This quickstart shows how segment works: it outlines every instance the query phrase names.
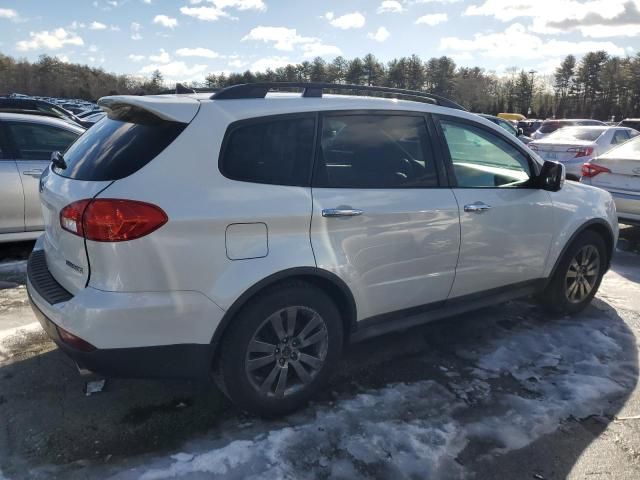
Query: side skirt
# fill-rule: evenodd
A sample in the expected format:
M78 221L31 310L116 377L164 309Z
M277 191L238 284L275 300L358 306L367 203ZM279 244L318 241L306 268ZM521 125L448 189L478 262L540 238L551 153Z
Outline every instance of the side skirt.
M448 300L410 308L371 317L358 321L357 329L351 336L351 341L356 342L376 336L425 324L433 321L516 299L529 296L542 290L546 282L546 278L534 280L489 290Z

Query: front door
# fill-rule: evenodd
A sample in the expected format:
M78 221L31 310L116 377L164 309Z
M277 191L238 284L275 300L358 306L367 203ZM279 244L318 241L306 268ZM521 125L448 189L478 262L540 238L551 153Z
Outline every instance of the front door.
M79 136L79 132L75 132L52 126L24 121L4 122L7 132L10 136L17 151L16 164L21 177L24 190L24 221L26 231L35 231L44 229L44 224L39 194L39 181L43 172L49 165L52 152L57 151L64 152L71 143Z
M461 234L461 245L455 280L450 297L453 298L541 278L553 235L553 209L550 195L546 191L533 187L531 179L535 174L534 165L524 150L505 134L495 132L490 128L456 118L441 116L439 122L444 144L444 153L447 158L453 191L460 209Z
M345 281L354 295L360 319L445 300L453 283L459 247L459 217L455 197L450 189L442 188L424 116L420 114L360 113L356 114L340 113L322 115L320 142L316 158L312 192L313 202L311 241L318 267L331 271Z

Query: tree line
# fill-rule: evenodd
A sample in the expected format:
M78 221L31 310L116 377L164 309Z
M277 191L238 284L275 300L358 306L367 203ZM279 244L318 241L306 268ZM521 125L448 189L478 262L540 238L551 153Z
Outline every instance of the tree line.
M385 63L380 61L372 54L349 60L339 56L328 62L319 57L312 60L258 72L209 74L201 82L191 82L190 87L221 88L240 83L285 81L290 82L322 82L385 86L429 92L453 99L471 111L495 114L502 112L517 112L532 118L572 118L581 117L605 120L636 116L640 116L640 55L629 57L612 56L603 51L589 52L578 61L572 54L566 57L553 75L541 75L534 71L526 71L514 67L501 75L476 67L458 67L452 58L445 56L424 60L415 54L408 57L397 58ZM44 55L33 63L0 54L0 94L15 92L36 95L90 99L94 100L104 95L117 94L144 94L157 93L174 86L166 85L161 73L157 71L149 78L111 74L99 68L62 62L56 58Z

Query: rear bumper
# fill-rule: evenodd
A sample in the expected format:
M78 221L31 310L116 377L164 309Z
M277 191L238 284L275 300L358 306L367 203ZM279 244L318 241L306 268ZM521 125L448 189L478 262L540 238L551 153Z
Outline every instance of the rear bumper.
M212 356L212 350L210 345L187 344L146 347L99 349L89 352L77 350L66 344L61 338L58 328L37 306L30 297L32 309L44 330L63 352L71 358L79 367L108 377L129 378L171 378L206 379L209 375Z
M138 292L134 293L106 292L87 287L74 295L68 294L38 261L44 253L36 247L29 260L27 284L27 290L32 308L43 328L59 347L82 367L107 376L137 378L161 377L166 378L204 378L208 376L213 352L210 341L224 311L201 294L194 292ZM64 342L60 336L60 328L82 339L96 347L92 352L81 351Z

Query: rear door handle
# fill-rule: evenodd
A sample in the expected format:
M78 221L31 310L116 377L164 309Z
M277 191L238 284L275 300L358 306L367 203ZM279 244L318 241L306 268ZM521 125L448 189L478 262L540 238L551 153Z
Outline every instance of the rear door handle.
M24 175L36 177L40 177L43 172L43 169L32 169L30 170L26 170L22 172L23 174Z
M488 205L483 202L476 202L474 203L465 205L464 207L464 211L467 212L478 213L482 213L491 209L492 207Z
M335 209L322 209L322 217L350 217L362 215L365 211L358 209L352 209L346 208L348 209L333 208Z

